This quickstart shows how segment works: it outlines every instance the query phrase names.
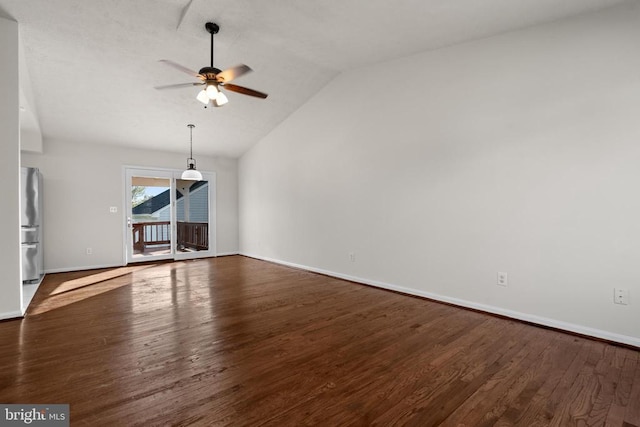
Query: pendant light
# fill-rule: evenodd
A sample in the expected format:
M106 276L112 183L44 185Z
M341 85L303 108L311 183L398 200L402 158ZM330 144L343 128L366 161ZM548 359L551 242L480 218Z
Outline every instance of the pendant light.
M181 178L183 180L190 180L199 181L203 179L202 175L196 168L196 162L192 154L192 131L195 125L191 124L186 125L190 128L190 156L187 160L187 169L182 173Z

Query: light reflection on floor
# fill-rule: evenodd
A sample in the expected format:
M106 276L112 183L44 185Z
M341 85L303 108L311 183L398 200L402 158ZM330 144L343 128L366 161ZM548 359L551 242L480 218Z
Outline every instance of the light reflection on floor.
M200 295L207 292L201 288L191 289L191 281L189 264L198 262L198 260L184 260L161 265L156 269L146 272L138 277L136 291L131 296L131 306L134 313L143 313L172 307L172 311L182 309L186 310L195 309L204 302L208 302L209 295ZM204 263L201 267L199 275L206 274L208 270L208 264Z

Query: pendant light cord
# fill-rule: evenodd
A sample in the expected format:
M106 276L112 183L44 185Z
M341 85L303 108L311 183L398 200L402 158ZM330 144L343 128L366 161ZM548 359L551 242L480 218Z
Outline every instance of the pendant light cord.
M192 131L195 126L196 125L190 124L188 126L190 129L190 159L193 160L192 149Z
M193 157L192 142L192 132L195 125L191 124L186 125L190 128L190 156L187 162L187 169L182 173L181 178L183 180L196 181L200 181L203 179L202 175L196 168L196 162Z

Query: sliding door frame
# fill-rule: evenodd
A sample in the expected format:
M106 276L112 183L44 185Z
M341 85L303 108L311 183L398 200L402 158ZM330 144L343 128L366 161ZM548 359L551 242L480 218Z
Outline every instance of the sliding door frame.
M208 250L180 253L176 251L177 222L176 207L176 181L181 178L182 171L174 169L149 167L129 165L124 165L122 174L123 202L122 228L123 232L123 265L130 263L161 260L182 260L217 256L216 235L216 172L202 172L203 180L208 181L208 211L209 215L208 232L208 238L209 246ZM133 240L131 228L128 220L131 215L131 176L144 176L170 179L170 185L171 227L170 246L170 254L160 255L149 258L133 259L132 253L133 247Z

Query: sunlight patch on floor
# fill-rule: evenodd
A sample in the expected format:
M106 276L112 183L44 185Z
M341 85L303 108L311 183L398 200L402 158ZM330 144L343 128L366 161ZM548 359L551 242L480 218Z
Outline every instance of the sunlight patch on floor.
M151 267L148 264L143 266L132 266L117 268L92 275L71 280L62 283L55 288L49 295L56 295L78 289L87 286L92 285L141 270Z
M54 289L45 299L30 307L28 311L28 315L37 315L81 301L92 297L124 286L131 285L131 279L124 276L152 267L154 265L141 265L116 268L91 275L63 282Z

